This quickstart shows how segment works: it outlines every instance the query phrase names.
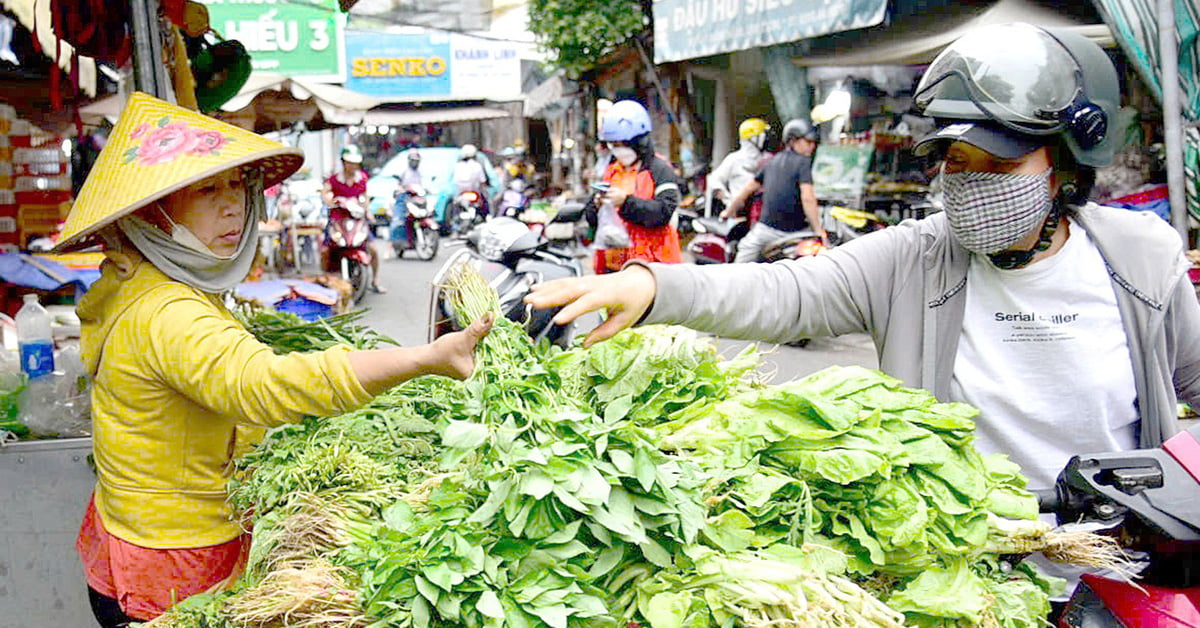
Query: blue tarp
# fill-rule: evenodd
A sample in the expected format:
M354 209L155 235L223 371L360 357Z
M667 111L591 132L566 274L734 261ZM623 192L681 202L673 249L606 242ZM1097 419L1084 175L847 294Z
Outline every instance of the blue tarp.
M99 270L90 270L74 269L50 260L22 253L0 253L0 279L10 284L39 290L52 291L72 283L77 284L77 290L86 291L100 276Z

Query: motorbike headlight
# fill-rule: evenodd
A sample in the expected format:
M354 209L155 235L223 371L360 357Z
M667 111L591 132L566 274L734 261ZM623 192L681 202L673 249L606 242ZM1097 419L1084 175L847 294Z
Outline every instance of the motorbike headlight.
M331 229L331 241L337 246L342 247L346 246L346 241L343 233L341 229Z

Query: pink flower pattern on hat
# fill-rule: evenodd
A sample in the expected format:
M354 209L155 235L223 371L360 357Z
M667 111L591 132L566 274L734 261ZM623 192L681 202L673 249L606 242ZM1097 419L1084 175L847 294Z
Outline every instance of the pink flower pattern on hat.
M142 139L141 143L130 147L125 153L123 163L136 161L142 166L152 166L171 162L182 156L196 156L219 155L219 150L233 140L217 131L190 126L184 122L171 122L170 117L164 116L155 125L141 124L129 135L133 139Z

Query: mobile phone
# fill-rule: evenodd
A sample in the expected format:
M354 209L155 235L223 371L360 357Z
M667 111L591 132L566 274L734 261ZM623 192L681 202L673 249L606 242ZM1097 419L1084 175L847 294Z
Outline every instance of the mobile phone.
M606 192L610 189L610 184L606 182L600 183L592 183L591 186L592 189L598 192Z

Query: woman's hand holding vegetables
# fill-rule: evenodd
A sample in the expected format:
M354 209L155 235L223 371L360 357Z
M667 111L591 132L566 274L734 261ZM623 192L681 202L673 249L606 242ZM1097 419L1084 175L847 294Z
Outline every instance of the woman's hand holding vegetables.
M474 353L476 346L490 331L494 322L494 315L490 313L476 320L466 329L441 336L428 346L433 359L427 366L429 374L441 375L458 379L465 379L471 375L474 370L475 362Z
M652 305L656 294L656 282L653 274L646 266L632 265L617 273L606 275L593 275L575 279L561 279L533 286L531 293L525 299L525 303L537 309L565 306L554 318L554 323L561 325L569 324L581 315L604 308L607 314L606 320L589 334L584 342L585 348L609 338L636 323Z
M494 315L488 314L473 322L467 329L442 336L428 345L375 350L364 350L354 351L349 354L350 364L361 385L371 394L377 395L407 380L426 375L441 375L463 380L472 374L475 365L474 354L475 347L490 331L494 322Z

